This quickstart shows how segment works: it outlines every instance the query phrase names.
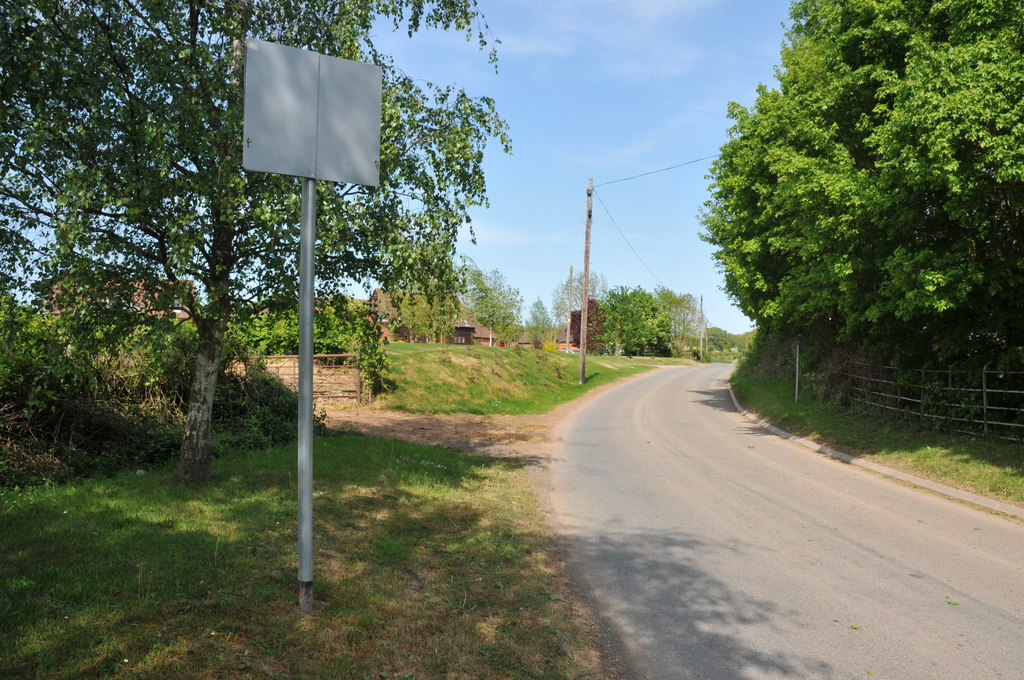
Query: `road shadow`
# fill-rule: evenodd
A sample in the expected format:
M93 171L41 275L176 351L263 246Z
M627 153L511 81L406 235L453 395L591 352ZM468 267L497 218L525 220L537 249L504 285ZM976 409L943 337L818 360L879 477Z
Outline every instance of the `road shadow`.
M835 678L837 670L824 661L810 656L759 647L751 642L767 631L782 629L798 633L806 626L808 636L815 633L792 612L729 586L699 563L697 556L710 551L735 550L684 534L607 532L595 537L563 536L562 540L570 555L568 562L587 591L581 594L599 611L606 612L606 624L614 637L633 641L619 650L636 678L660 678L714 680L745 678Z
M736 407L726 381L722 381L722 387L709 389L694 390L690 393L699 396L693 403L722 412L740 415L741 413ZM749 435L761 437L775 437L779 435L756 423L744 418L734 429L735 434Z
M731 397L727 379L719 380L716 386L711 388L690 390L690 393L697 396L695 403L724 412L734 413L738 412Z

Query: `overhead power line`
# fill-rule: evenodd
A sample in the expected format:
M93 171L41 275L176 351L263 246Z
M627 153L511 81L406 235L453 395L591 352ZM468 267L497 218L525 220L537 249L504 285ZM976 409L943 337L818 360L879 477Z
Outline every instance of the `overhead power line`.
M561 272L562 268L549 267L534 265L507 262L478 256L471 256L461 252L461 255L475 262L480 262L492 265L496 265L529 271L544 272Z
M654 174L664 172L718 157L721 154L715 154L704 157L667 167L642 173L628 177L601 183L595 185L595 188L608 185L627 181Z
M626 244L632 252L636 258L650 274L663 288L668 288L639 255L626 237L624 233L615 220L599 195L595 190L592 194L597 197L598 201Z

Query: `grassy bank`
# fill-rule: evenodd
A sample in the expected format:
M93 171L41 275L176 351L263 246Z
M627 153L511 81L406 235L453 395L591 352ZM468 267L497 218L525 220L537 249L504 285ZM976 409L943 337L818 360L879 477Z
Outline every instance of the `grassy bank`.
M315 482L316 553L316 611L311 617L302 617L296 610L294 446L287 446L219 459L210 485L193 488L174 483L171 469L129 474L62 487L0 490L0 585L0 678L403 678L598 678L588 640L572 622L562 595L565 585L547 551L545 531L520 462L351 435L317 439Z
M897 421L878 413L861 413L822 403L809 393L802 393L799 403L794 402L794 388L791 380L765 380L740 371L733 375L732 383L738 399L744 407L787 431L810 438L851 454L869 457L876 462L956 487L1024 506L1024 451L1019 444L925 430L910 423Z
M586 362L586 385L579 385L579 355L557 353L539 350L473 346L410 344L389 345L389 355L393 361L393 389L380 399L385 407L398 410L430 413L527 414L542 413L582 395L589 390L664 364L690 364L694 362L676 359L588 356Z

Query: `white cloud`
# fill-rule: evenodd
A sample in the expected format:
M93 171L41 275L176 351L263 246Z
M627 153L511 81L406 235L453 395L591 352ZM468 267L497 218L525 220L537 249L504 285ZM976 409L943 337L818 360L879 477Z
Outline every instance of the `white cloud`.
M684 22L696 12L722 0L542 0L515 2L515 13L506 21L498 15L490 22L502 44L501 55L512 57L555 57L592 59L594 70L609 77L635 81L678 76L689 72L703 59L703 51L679 38L686 26Z

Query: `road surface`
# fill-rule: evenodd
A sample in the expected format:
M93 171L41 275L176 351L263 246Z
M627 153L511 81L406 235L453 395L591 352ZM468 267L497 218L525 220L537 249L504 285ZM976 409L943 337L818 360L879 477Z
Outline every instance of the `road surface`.
M566 422L551 471L552 505L556 527L567 539L570 554L596 604L626 648L627 660L638 677L654 679L857 678L907 680L1024 678L1024 525L892 480L795 445L745 420L731 405L725 382L731 367L714 365L661 370L596 397Z

